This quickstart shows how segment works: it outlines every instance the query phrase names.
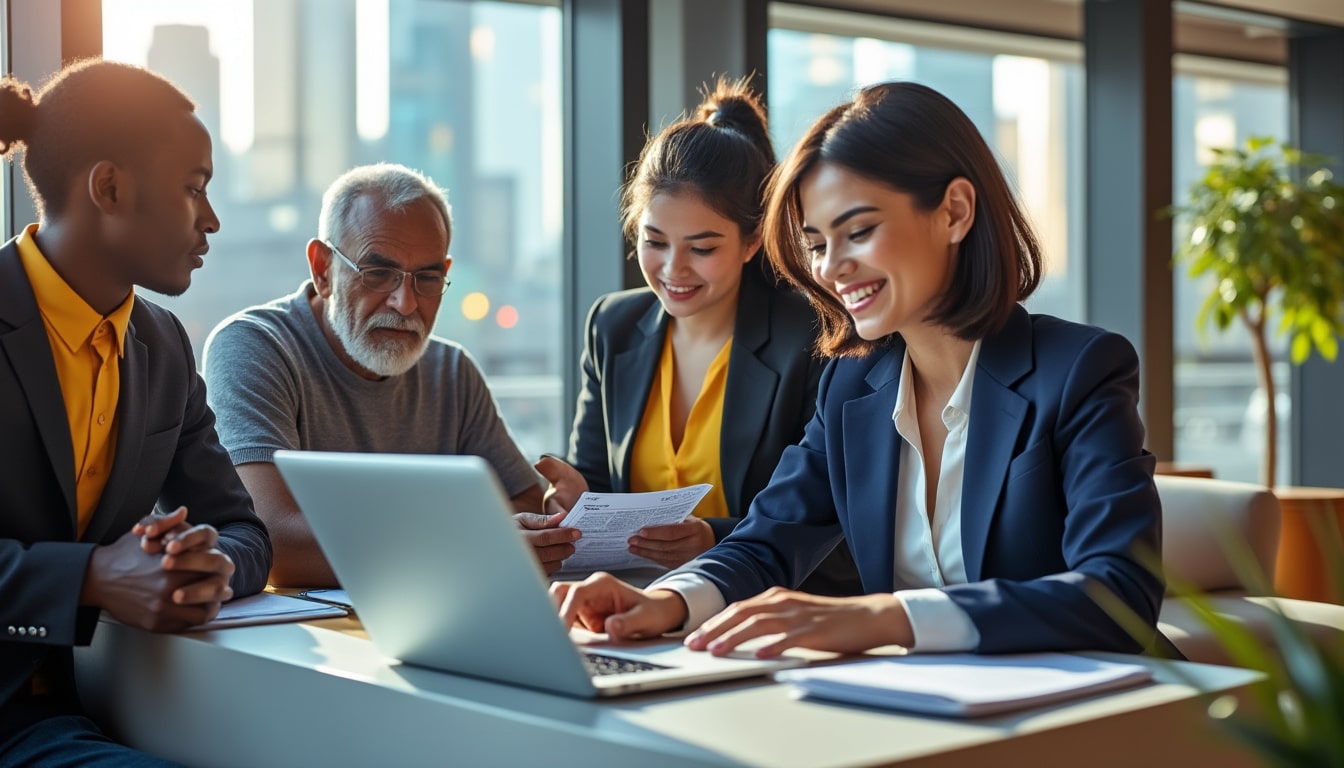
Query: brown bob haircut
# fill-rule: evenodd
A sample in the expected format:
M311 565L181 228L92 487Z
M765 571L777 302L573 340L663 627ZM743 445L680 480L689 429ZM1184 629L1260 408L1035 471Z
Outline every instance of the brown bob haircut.
M1003 327L1016 304L1029 296L1038 286L1042 267L1039 243L988 146L966 114L942 94L926 86L907 82L890 82L863 88L851 102L832 108L813 125L777 169L770 182L763 228L764 247L775 270L806 295L821 319L816 351L828 357L864 356L886 345L890 340L867 341L857 335L850 317L836 295L813 278L798 186L821 163L830 163L911 196L917 209L932 212L943 200L948 183L962 176L976 189L974 223L960 244L949 287L927 317L967 341L982 338Z

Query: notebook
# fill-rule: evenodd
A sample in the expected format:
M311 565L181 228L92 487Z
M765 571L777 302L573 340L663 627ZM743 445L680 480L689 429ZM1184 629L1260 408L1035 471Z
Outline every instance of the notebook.
M805 662L796 656L770 660L713 656L687 649L676 639L626 645L577 646L560 621L543 572L513 522L508 499L489 465L480 457L276 451L275 462L375 646L385 655L419 666L582 697L607 696L759 675Z
M192 631L209 630L240 626L345 617L348 613L347 609L336 605L324 604L289 596L263 592L251 596L240 598L224 603L216 617L207 623L195 627Z
M804 696L853 704L947 716L976 717L1051 703L1140 684L1152 678L1151 670L1146 666L1062 653L1037 653L987 656L955 653L899 656L803 670L782 671L774 676L778 681L793 684Z

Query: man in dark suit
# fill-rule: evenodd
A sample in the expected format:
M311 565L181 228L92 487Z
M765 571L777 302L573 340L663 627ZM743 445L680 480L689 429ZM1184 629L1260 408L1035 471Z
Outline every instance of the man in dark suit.
M81 713L74 685L72 646L89 643L101 610L126 623L154 631L178 631L212 619L223 601L262 590L272 557L269 538L218 439L186 334L172 314L134 295L134 285L173 295L185 292L219 223L204 192L212 173L210 138L188 98L167 81L138 67L88 60L66 69L36 93L11 77L0 83L0 152L7 156L22 146L27 184L40 219L0 249L0 461L6 476L0 487L0 764L154 765L161 762L110 741Z

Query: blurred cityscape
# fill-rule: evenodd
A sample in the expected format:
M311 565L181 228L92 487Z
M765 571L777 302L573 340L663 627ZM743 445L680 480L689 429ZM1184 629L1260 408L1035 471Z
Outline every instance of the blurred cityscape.
M166 302L185 321L198 353L214 324L239 309L293 291L307 275L303 246L315 233L321 193L330 181L352 165L387 160L422 169L448 190L454 213L452 285L441 309L435 332L464 344L482 365L511 428L526 452L563 451L569 424L562 424L561 377L571 375L578 361L560 359L563 190L559 7L480 0L241 0L227 3L155 0L103 0L108 55L146 64L172 77L195 98L216 142L216 179L210 193L224 225L191 292ZM1083 317L1083 72L1080 49L1051 41L1035 57L1016 39L1011 54L873 39L776 27L769 32L769 104L776 151L782 155L816 117L864 84L889 79L915 79L945 92L972 117L1008 169L1046 247L1047 275L1028 307L1075 320ZM1207 288L1178 272L1175 278L1176 460L1214 467L1220 478L1258 478L1264 396L1258 392L1244 332L1198 334L1193 320ZM1209 148L1239 143L1250 135L1288 135L1286 75L1267 67L1247 79L1207 68L1174 78L1174 196L1179 201L1207 164ZM1287 364L1276 363L1281 423L1288 421ZM1286 479L1291 463L1284 441L1279 464ZM240 39L251 55L237 60Z
M173 23L180 9L163 5L161 19L147 18L149 46L141 62L175 80L197 101L201 117L215 138L216 175L209 192L223 225L190 292L177 299L160 298L184 320L199 356L208 334L220 320L245 307L294 291L307 276L304 247L315 232L322 192L335 177L354 165L383 161L399 162L423 171L448 190L454 218L452 284L441 309L434 332L464 344L481 365L520 444L530 454L561 449L569 425L561 425L561 369L575 363L560 360L561 170L558 9L505 3L396 0L384 3L385 43L373 46L385 61L369 63L358 25L369 21L357 0L257 0L226 4L252 17L252 142L238 152L223 140L220 45L208 24ZM368 87L365 68L386 68L382 81ZM107 8L105 18L126 9Z

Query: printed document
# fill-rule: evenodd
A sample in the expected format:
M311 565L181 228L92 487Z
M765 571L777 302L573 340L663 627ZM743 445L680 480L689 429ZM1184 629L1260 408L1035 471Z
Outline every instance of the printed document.
M616 570L657 566L653 561L629 553L629 539L644 527L672 524L684 521L712 487L707 483L673 490L637 493L583 493L561 524L581 530L582 536L575 544L575 553L563 562L563 571Z
M792 684L805 696L853 704L948 716L975 717L1050 703L1131 686L1150 680L1152 670L1141 664L1111 661L1064 653L1037 653L1002 655L982 655L951 653L903 656L776 673L775 680Z

